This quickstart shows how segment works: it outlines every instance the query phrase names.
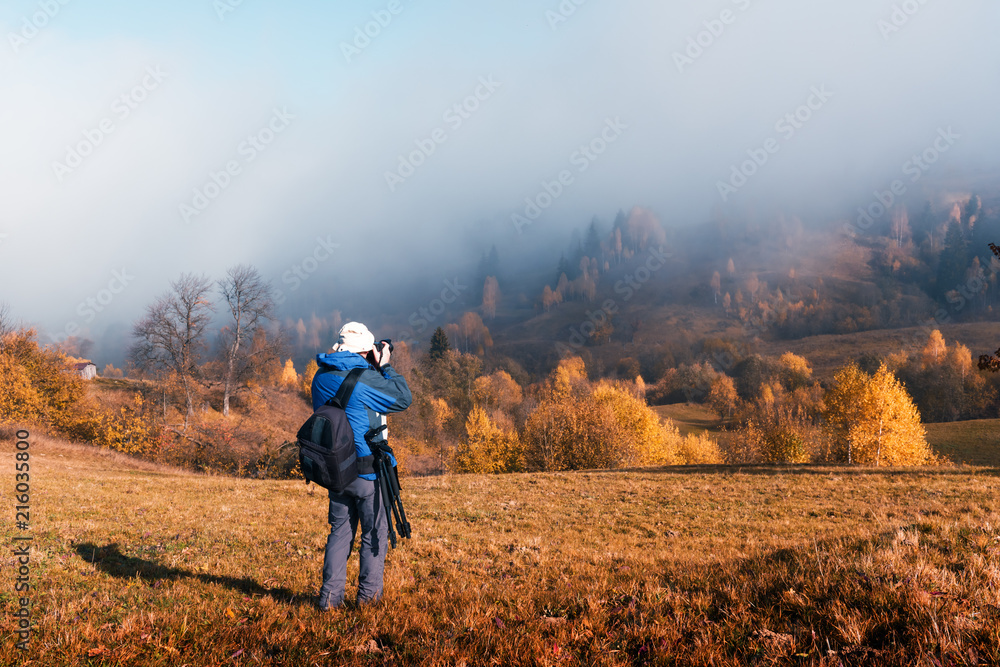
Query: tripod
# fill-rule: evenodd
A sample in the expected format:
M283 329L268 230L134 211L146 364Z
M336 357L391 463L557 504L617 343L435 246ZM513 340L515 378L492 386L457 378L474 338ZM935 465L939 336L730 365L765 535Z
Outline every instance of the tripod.
M384 437L380 440L374 441L388 427L384 424L378 428L369 430L364 437L374 457L373 466L387 521L390 543L394 549L397 543L396 532L403 538L411 538L410 524L407 520L400 495L400 488L396 468L392 462L393 451Z

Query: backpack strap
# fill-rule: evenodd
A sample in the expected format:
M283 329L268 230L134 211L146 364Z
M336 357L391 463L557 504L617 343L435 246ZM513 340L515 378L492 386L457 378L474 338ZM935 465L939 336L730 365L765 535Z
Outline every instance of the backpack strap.
M352 395L356 385L360 377L364 372L365 368L355 368L349 372L342 382L335 396L331 397L326 403L326 405L331 405L345 410Z

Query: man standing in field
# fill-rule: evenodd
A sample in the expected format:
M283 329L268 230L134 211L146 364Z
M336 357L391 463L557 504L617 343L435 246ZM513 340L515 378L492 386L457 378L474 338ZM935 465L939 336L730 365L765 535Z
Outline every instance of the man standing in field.
M317 409L334 396L344 379L353 368L364 369L346 407L346 413L353 432L356 452L361 464L359 477L340 494L329 491L329 520L331 531L327 542L318 605L324 611L341 606L344 600L347 562L359 524L361 528L357 601L359 605L376 602L382 596L384 565L387 548L388 522L370 463L372 453L365 439L365 433L383 423L385 413L402 411L410 405L412 396L406 380L389 365L391 351L387 342L376 345L373 335L363 323L351 322L341 327L338 340L329 353L317 355L318 370L312 381L313 409Z

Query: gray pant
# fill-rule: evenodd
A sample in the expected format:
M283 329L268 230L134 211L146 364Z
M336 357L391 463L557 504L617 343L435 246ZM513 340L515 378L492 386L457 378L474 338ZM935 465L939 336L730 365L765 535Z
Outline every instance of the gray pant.
M381 597L383 589L384 560L386 555L388 526L380 495L376 488L376 482L359 478L348 486L341 495L330 492L329 519L331 530L326 547L323 571L323 581L319 597L320 608L338 607L343 604L345 592L347 560L351 551L359 522L361 526L360 559L357 599L359 604L374 602Z

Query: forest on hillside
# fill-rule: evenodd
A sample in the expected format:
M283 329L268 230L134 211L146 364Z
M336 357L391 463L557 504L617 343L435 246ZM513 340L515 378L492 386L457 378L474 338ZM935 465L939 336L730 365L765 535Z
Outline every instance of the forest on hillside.
M466 287L414 311L397 342L394 366L409 378L416 399L411 410L391 418L395 443L413 473L549 470L730 461L931 462L920 423L998 417L1000 383L983 351L944 338L938 326L950 321L992 320L1000 256L985 238L1000 238L999 208L972 194L936 209L928 202L913 216L902 203L866 224L819 231L785 216L736 224L723 218L695 227L668 226L646 208L620 212L608 227L596 219L574 234L549 271L515 271L494 246L483 252L475 276L464 278ZM73 337L56 346L39 344L36 333L4 309L0 413L6 420L36 420L81 440L198 469L217 469L251 475L289 475L294 469L293 433L308 414L315 353L327 350L345 319L340 311L293 320L280 316L273 287L254 266L238 265L219 278L183 273L133 323L126 367L105 364L98 383L81 382L64 369L85 359L88 341ZM795 353L764 355L759 344L825 334L839 335L915 326L907 345L845 356L835 374L815 377L809 359ZM669 420L661 423L650 407L680 402L709 405L732 438L683 437ZM871 417L889 413L896 432L873 444L863 438Z

